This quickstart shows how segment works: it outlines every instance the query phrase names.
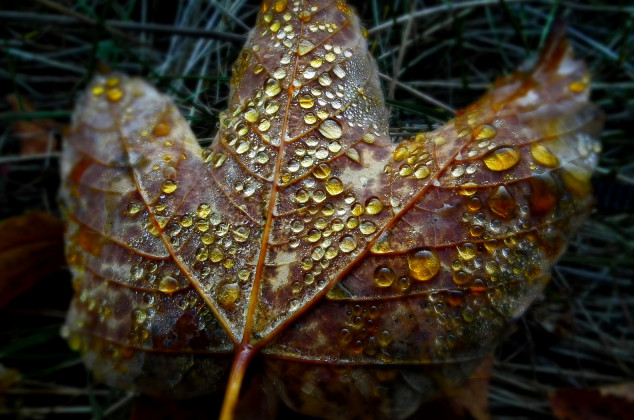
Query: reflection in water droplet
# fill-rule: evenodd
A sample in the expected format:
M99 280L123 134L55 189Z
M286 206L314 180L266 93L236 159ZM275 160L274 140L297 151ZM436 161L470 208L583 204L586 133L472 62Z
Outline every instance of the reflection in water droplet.
M218 294L218 300L221 305L226 308L232 306L236 302L240 295L240 289L238 283L225 283L219 287Z
M556 155L551 152L547 147L540 143L532 144L530 151L532 156L536 162L542 165L553 168L557 167L559 164L559 160Z
M343 192L343 185L342 181L338 178L334 177L327 179L326 186L326 188L327 192L331 195L337 195Z
M173 193L177 188L177 184L175 181L169 180L165 180L162 185L161 189L164 193L169 194Z
M368 214L372 215L379 214L383 209L383 202L377 197L372 197L366 201L365 212Z
M487 168L493 171L502 171L510 169L518 163L520 159L520 153L515 147L501 147L491 151L482 158Z
M322 122L319 126L318 130L324 137L331 140L335 140L341 138L343 133L341 125L336 121L331 119L327 119Z
M379 267L375 270L374 277L374 281L377 286L383 288L391 286L395 279L396 279L396 275L392 269L385 267Z
M339 244L339 249L340 247L341 251L346 252L346 253L351 252L356 249L357 245L356 239L352 236L348 235L343 237L342 237Z
M171 293L179 289L180 286L178 281L174 278L170 276L166 276L161 279L161 280L158 287L160 292L167 293Z
M503 218L508 219L512 218L515 214L516 205L515 201L508 191L504 186L500 186L487 200L487 204L490 210L497 215Z
M410 273L416 280L425 281L431 279L440 271L440 261L435 251L431 250L421 250L414 253L410 253L407 257Z

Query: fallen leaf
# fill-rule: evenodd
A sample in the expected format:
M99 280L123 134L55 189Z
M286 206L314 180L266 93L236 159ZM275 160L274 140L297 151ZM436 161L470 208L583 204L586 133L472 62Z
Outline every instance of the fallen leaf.
M408 418L425 400L463 383L503 337L510 321L522 314L550 278L550 269L592 204L589 180L597 161L600 111L588 101L590 79L582 62L575 60L561 30L553 35L532 73L518 72L498 81L490 92L443 127L394 145L388 137L388 117L375 68L355 13L342 1L295 7L281 1L264 2L256 25L234 67L228 109L220 115L220 130L213 144L203 151L173 102L143 80L117 73L96 76L79 102L65 143L62 170L64 182L60 195L67 217L67 257L75 273L75 295L64 331L72 347L81 351L88 367L108 385L159 395L184 397L226 389L221 419L233 418L247 369L256 355L269 383L288 408L320 418Z
M51 119L39 119L31 121L26 120L17 120L13 125L13 133L20 138L20 155L25 156L35 154L43 154L58 149L58 142L54 135L54 131L61 131L63 125ZM23 97L18 98L16 94L9 94L6 98L11 108L15 112L32 112L35 110L27 98Z
M0 279L0 308L6 306L12 299L28 290L64 265L64 245L63 234L64 226L62 221L42 211L35 211L3 220L0 224L0 271L3 275Z
M549 394L549 398L553 415L560 420L622 420L631 419L634 411L634 402L631 397L631 385L629 397L623 397L604 392L599 389L559 389L554 391Z

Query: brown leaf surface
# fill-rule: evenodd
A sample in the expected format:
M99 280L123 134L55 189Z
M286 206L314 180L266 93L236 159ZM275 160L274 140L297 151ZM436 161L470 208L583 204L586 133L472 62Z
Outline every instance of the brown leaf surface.
M498 81L491 91L443 127L395 145L389 140L387 115L374 64L354 13L343 1L316 2L314 6L277 1L263 4L256 26L234 68L228 110L222 113L220 131L211 147L203 151L173 102L143 81L119 73L95 78L78 104L64 150L62 200L68 211L67 255L75 273L76 294L65 329L72 347L79 349L96 376L113 386L181 397L223 389L229 377L222 417L230 419L238 400L242 379L253 355L262 354L267 378L288 406L309 415L328 418L406 418L434 393L464 381L504 334L508 321L520 315L548 281L550 268L591 206L589 179L597 159L597 137L601 124L598 108L588 102L589 76L560 33L552 37L533 73L517 73Z
M62 221L44 212L34 211L29 213L4 220L0 223L0 268L1 275L0 280L0 308L6 306L12 299L28 290L40 281L64 265L63 241L63 233L64 227Z

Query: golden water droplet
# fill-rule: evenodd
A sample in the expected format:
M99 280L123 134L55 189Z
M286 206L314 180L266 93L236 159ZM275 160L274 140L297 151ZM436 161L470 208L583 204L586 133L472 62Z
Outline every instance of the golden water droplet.
M388 253L392 251L390 244L390 238L391 234L388 232L384 232L376 241L371 248L371 252L377 254L383 254Z
M280 93L281 91L281 87L278 81L274 79L268 79L265 85L264 92L270 97L274 97Z
M127 208L127 214L131 216L133 216L139 213L142 209L142 207L138 204L134 203L130 203Z
M175 181L169 180L165 180L162 185L162 191L167 194L173 193L177 188L177 184Z
M224 254L221 248L217 247L213 247L210 252L209 254L209 258L212 262L216 263L220 261L224 258Z
M520 152L514 147L508 147L504 146L493 150L486 154L483 158L485 164L491 171L502 171L510 169L518 163L520 159Z
M396 279L396 275L392 269L385 267L377 267L374 273L374 281L377 286L383 288L391 286Z
M214 242L214 238L212 234L208 233L203 233L205 234L201 235L201 242L206 245L209 245L213 243Z
M360 158L359 152L354 148L349 148L345 153L347 157L356 162L359 162Z
M304 203L308 201L310 197L309 193L305 190L301 189L295 193L295 198L298 203Z
M310 270L313 266L313 261L311 258L305 257L307 258L302 259L301 264L302 269L305 271L306 271Z
M423 179L429 176L430 172L429 168L427 166L423 165L416 169L414 173L414 176L419 179Z
M246 141L241 141L238 145L236 149L236 153L239 154L243 154L247 152L250 148L250 142L245 140Z
M409 165L407 164L403 164L399 169L399 175L403 177L409 176L410 175L414 172L413 168Z
M467 207L469 211L473 212L477 211L482 207L482 203L480 199L477 197L471 197L467 203Z
M327 192L331 195L337 195L343 192L343 184L341 180L339 178L333 177L334 178L329 178L326 183L326 188Z
M240 226L233 230L233 235L234 239L238 242L244 242L248 240L250 233L250 229L244 226Z
M373 223L369 221L363 221L360 226L360 230L363 234L368 235L374 233L377 229L376 225Z
M181 217L180 224L183 227L191 227L193 224L193 220L191 216L185 215Z
M340 241L339 246L340 250L346 253L352 252L356 249L357 245L356 239L353 236L347 235L343 237L342 237Z
M379 214L383 209L383 203L380 199L376 197L371 197L373 198L369 198L366 202L366 210L365 208L366 213L372 215Z
M304 120L306 124L313 124L317 122L317 118L313 113L309 112L304 115Z
M158 137L165 136L169 134L170 134L171 129L170 125L166 122L158 122L155 126L152 132L154 136Z
M203 203L198 206L197 211L197 215L201 218L206 218L211 212L211 207L209 204Z
M318 190L314 192L312 196L314 202L315 201L316 203L320 203L326 199L326 193L322 190Z
M326 61L331 62L335 61L336 59L336 54L332 53L334 52L330 52L325 55L325 57Z
M284 79L286 76L286 70L282 67L278 67L272 74L275 79Z
M302 56L313 50L315 46L311 41L305 38L299 42L298 48L298 52L299 56Z
M476 257L477 255L477 250L476 246L472 243L466 243L457 247L458 252L461 257L466 260L470 260Z
M265 111L268 115L272 115L276 113L279 109L279 103L276 101L270 101L266 103L265 107Z
M553 168L557 167L559 164L559 160L557 156L550 151L547 147L540 143L536 143L531 146L530 152L532 156L536 162L542 165Z
M256 154L256 162L260 164L265 164L269 161L270 157L269 156L266 152L262 151L261 151Z
M219 225L220 224L222 220L222 216L218 213L212 213L210 217L210 223L215 226Z
M352 229L356 228L359 224L359 220L358 218L353 216L354 217L349 217L346 221L346 226L348 229Z
M332 247L328 247L325 252L325 257L330 260L334 258L338 255L339 251L335 247L331 246Z
M258 130L262 132L264 132L268 131L271 125L270 121L268 120L262 120L258 126Z
M315 57L311 59L310 64L313 68L317 69L318 68L323 64L323 60L319 57Z
M107 91L106 95L107 99L111 102L117 102L121 100L123 96L123 91L119 88L112 88Z
M321 237L322 236L321 231L320 231L316 229L312 229L307 233L306 238L306 240L310 242L317 242Z
M311 258L316 261L322 260L321 259L325 255L325 251L324 249L320 247L316 247L312 252L311 254Z
M243 281L247 281L249 280L251 275L251 271L249 269L243 268L238 271L238 275L239 279Z
M239 297L240 293L240 289L238 283L227 283L219 287L218 295L218 299L220 304L225 307L230 307L236 302Z
M588 86L588 82L584 80L579 80L581 81L577 81L570 83L568 87L571 92L576 93L580 93L584 91L585 91Z
M92 88L92 94L96 96L102 95L104 92L104 87L100 85L97 85Z
M494 138L497 134L497 129L494 127L490 125L484 125L477 127L473 132L473 138L477 140L481 140Z
M245 119L251 123L255 123L259 118L259 113L256 109L252 108L247 108L244 114Z
M198 220L196 223L196 229L197 229L201 232L205 232L209 230L209 225L208 221L204 220Z
M331 169L329 165L324 163L323 163L319 165L314 169L313 174L316 178L320 179L324 179L328 177L331 173Z
M166 276L161 279L161 280L158 287L160 292L167 293L171 293L179 289L180 287L179 282L174 278L170 276Z
M409 156L409 151L407 147L403 145L400 145L394 150L393 155L395 161L401 161L405 159Z
M334 140L338 139L342 137L343 131L341 125L336 121L331 119L327 119L320 124L318 129L321 134L327 139Z
M358 203L354 203L351 207L351 212L354 216L358 216L362 215L365 211L365 209L362 204Z
M328 148L329 151L333 153L338 153L341 149L342 147L340 143L336 141L332 141L334 142L329 143Z
M314 105L314 100L313 96L309 95L303 95L299 100L299 106L305 109L309 109L313 107Z
M339 232L339 231L343 230L343 229L345 225L341 219L333 219L332 223L330 225L335 232Z
M274 4L273 8L277 13L281 13L285 11L287 6L288 1L286 0L277 0Z
M434 250L421 250L414 253L410 253L407 257L410 274L416 279L422 281L430 280L432 278L440 271L440 261Z
M328 72L324 72L318 77L318 81L320 85L325 87L330 85L332 83L332 79Z
M196 252L196 260L202 262L206 261L208 258L209 254L208 249L204 247L200 247Z
M512 218L515 213L516 202L504 186L500 186L493 194L491 194L487 201L487 205L492 212L503 218L508 219Z
M304 228L304 223L301 221L296 219L292 221L290 227L293 232L297 233L301 232Z

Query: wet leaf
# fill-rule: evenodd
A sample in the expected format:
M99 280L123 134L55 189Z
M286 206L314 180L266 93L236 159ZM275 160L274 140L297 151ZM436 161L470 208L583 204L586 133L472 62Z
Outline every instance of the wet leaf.
M0 222L0 270L3 274L0 280L0 309L8 304L12 299L28 290L38 282L44 279L64 265L63 244L63 222L45 212L35 211L22 215L13 217Z
M257 354L268 382L288 407L308 415L327 418L406 418L435 393L462 383L499 342L511 320L521 315L549 279L551 268L591 205L589 179L597 160L600 113L588 100L589 76L560 33L554 35L532 73L519 72L498 81L490 92L440 129L393 145L388 136L388 118L373 59L369 55L356 15L341 1L305 8L280 1L264 3L255 28L233 69L229 107L220 117L220 129L213 144L204 151L171 100L142 80L117 73L96 77L78 104L64 150L62 199L68 216L67 255L75 274L76 293L65 329L70 345L81 352L96 376L110 385L152 394L185 397L226 389L221 418L232 418L247 367Z

